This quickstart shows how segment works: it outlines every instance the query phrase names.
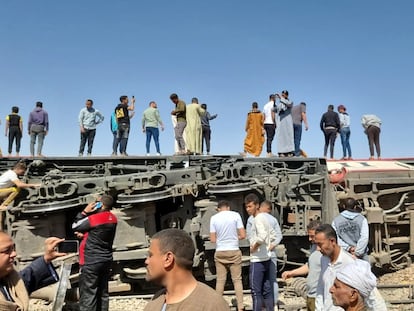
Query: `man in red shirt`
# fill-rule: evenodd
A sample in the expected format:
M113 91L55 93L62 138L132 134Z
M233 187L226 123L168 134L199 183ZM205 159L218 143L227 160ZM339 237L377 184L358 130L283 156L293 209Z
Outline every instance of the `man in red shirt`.
M77 215L72 227L79 238L82 238L79 251L79 262L81 269L79 284L80 297L79 304L81 311L94 311L98 310L107 311L109 307L108 283L110 274L110 269L113 257L112 254L112 249L117 223L117 217L109 211L115 203L111 195L103 195L95 202L89 203L82 212Z

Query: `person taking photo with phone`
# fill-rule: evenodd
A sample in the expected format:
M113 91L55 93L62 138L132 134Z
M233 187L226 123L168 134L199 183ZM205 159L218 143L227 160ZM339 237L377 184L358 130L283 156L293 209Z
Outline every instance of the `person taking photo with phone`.
M19 272L15 270L14 262L17 256L16 246L10 235L0 230L0 310L14 310L29 311L29 295L34 291L45 286L52 284L58 281L58 276L51 262L56 258L66 255L57 251L57 245L64 240L56 237L51 237L44 240L44 255L36 259L28 266Z
M80 298L79 303L80 311L94 311L98 310L107 311L109 308L109 301L108 284L111 264L113 258L112 249L117 223L117 217L110 211L114 204L113 196L107 195L103 195L95 202L89 203L82 212L77 215L73 224L72 228L75 233L81 240L79 255L80 272L79 285Z

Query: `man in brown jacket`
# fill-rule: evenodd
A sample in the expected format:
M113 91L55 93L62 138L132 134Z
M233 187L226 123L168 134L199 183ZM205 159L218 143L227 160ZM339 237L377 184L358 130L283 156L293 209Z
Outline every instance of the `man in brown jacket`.
M203 311L230 311L229 307L225 300L210 287L196 280L192 273L193 259L195 251L194 244L191 238L185 231L177 229L166 229L157 233L152 237L147 259L146 260L147 272L146 281L152 281L165 288L154 295L153 301L149 302L144 310L153 311L151 310L188 311L198 310Z

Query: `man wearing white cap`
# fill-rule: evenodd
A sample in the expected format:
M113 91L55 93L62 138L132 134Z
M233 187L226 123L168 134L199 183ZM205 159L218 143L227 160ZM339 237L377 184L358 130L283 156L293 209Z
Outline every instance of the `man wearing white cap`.
M335 280L338 271L348 264L354 263L356 259L353 258L351 254L342 249L338 244L337 234L332 226L328 224L324 224L315 229L315 241L323 255L321 259L321 271L318 283L316 299L315 303L316 307L316 311L323 311L344 310L340 307L334 306L330 290ZM376 287L370 293L366 301L369 310L378 311L382 311L387 310L384 300Z
M330 289L330 291L334 305L339 306L345 309L345 311L359 311L366 310L365 302L376 286L376 276L371 272L371 268L368 262L358 259L354 262L346 265L337 271L334 283Z

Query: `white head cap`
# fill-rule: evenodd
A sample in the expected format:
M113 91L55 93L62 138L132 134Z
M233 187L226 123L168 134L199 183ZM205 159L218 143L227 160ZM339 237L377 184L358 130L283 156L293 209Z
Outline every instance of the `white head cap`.
M369 263L360 259L356 259L355 262L346 265L337 272L336 277L338 280L358 290L361 295L365 298L369 296L371 292L376 286L376 277L371 271L371 267Z

